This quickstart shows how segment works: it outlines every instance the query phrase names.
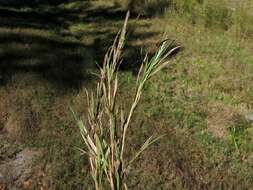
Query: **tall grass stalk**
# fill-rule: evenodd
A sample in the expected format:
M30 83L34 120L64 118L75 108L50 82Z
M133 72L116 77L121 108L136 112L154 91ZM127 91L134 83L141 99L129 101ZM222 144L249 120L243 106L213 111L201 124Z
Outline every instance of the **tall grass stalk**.
M169 64L167 59L171 53L175 51L178 47L170 49L170 44L166 41L163 42L158 50L150 60L147 55L140 68L136 83L136 88L131 106L129 111L124 110L117 100L118 94L118 72L121 61L121 55L125 42L126 29L129 16L128 12L122 29L116 37L112 46L108 51L105 56L103 64L100 69L99 78L95 92L87 92L88 111L87 122L84 122L76 118L85 145L85 149L81 149L82 152L88 156L91 170L91 174L95 185L95 190L101 190L109 186L111 190L120 190L127 189L126 182L127 169L141 154L146 149L153 143L157 141L161 136L157 137L151 136L146 141L135 154L132 159L127 160L125 157L125 147L127 144L126 136L133 116L143 92L144 87L150 78L163 68Z

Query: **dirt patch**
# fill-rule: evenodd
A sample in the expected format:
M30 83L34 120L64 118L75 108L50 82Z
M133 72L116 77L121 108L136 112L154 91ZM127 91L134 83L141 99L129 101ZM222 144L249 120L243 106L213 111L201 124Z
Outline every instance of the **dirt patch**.
M39 183L42 185L38 185L38 179L41 179L44 175L40 167L36 162L40 157L41 156L41 152L37 150L28 148L25 148L14 156L13 158L7 158L1 162L0 167L0 189L6 190L31 189L35 187L34 182L35 184L36 182L36 187L43 186L41 182Z
M207 127L208 132L211 132L215 137L220 138L224 138L227 134L227 127L232 123L234 119L238 114L234 108L230 106L225 105L221 103L214 103L216 104L212 104L208 105L208 114L207 121L208 129Z
M6 108L7 107L6 104L6 98L4 98L6 95L6 93L1 91L0 89L0 92L2 96L0 98L0 132L4 127L5 123L7 119L7 115ZM1 77L0 79L1 81Z

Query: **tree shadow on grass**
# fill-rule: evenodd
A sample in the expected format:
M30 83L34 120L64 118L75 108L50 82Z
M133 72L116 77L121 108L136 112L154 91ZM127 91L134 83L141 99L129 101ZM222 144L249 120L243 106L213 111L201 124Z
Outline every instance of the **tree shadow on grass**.
M80 0L37 0L33 1L29 0L0 0L0 6L5 7L5 6L8 7L22 8L23 7L37 7L39 5L46 5L55 6L64 3L69 3L78 1ZM86 2L86 0L83 1Z
M86 3L82 9L66 9L57 7L48 9L44 11L40 9L31 9L24 11L17 9L13 10L9 8L0 8L0 17L1 21L0 26L0 80L7 81L16 73L21 73L33 72L52 83L58 86L79 87L82 82L91 79L91 75L86 72L94 67L95 63L101 63L106 52L112 43L114 38L121 27L126 13L114 7L93 7ZM144 41L158 35L158 33L145 30L142 32L136 32L133 24L127 37L128 41L124 55L124 61L122 65L123 70L137 71L142 59L141 52L142 45L133 45L136 40ZM82 32L78 35L69 31L70 26L81 24L79 23L94 24L93 28L82 29ZM86 44L82 42L82 38L89 38L93 39L93 43ZM143 24L137 26L148 29L151 24ZM147 42L145 45L150 46Z
M0 17L1 21L0 26L0 78L1 84L5 84L14 75L18 73L34 73L39 75L43 78L57 86L72 87L79 87L82 82L90 79L90 75L88 74L87 70L91 68L94 63L92 51L90 47L80 42L71 36L67 38L61 35L61 33L67 26L67 22L77 22L79 11L77 10L63 10L55 7L55 10L38 11L41 9L30 9L25 11L8 7L2 8L0 10Z
M39 35L25 34L21 32L17 32L5 31L4 33L0 32L1 49L0 54L0 70L2 75L2 79L8 80L13 74L21 72L23 73L32 72L38 74L45 79L54 83L55 84L76 87L82 81L89 79L89 77L86 71L92 67L92 60L90 47L88 47L78 42L64 41L64 39L52 39Z
M56 8L51 8L51 10L45 10L43 12L43 8L34 9L30 9L25 11L20 11L19 9L1 8L0 9L0 16L1 20L0 27L24 28L45 29L51 30L54 29L59 29L67 27L67 23L70 22L78 22L79 20L78 14L79 15L80 14L80 10L66 10L55 7ZM90 6L88 4L84 6L86 7ZM44 9L48 8L44 7Z

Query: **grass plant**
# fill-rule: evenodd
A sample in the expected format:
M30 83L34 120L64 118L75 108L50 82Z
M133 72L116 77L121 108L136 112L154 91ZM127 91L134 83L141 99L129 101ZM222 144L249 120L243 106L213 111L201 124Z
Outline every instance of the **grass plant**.
M122 51L125 43L125 38L127 23L129 16L128 12L126 18L123 28L115 39L114 43L105 56L104 63L100 69L99 80L95 92L87 92L88 110L88 118L86 123L81 120L77 120L86 149L80 151L88 155L91 170L91 174L95 185L96 190L102 190L105 186L105 180L112 190L118 190L127 189L126 178L128 169L131 165L141 154L145 150L152 144L162 137L158 137L150 136L130 160L126 160L125 155L125 148L127 144L127 132L130 126L134 114L143 92L145 84L147 83L152 76L168 65L168 58L178 47L170 49L171 44L166 41L162 42L158 50L151 59L146 56L139 70L134 97L131 103L130 110L126 111L123 107L117 100L118 94L118 71L121 60L120 60Z

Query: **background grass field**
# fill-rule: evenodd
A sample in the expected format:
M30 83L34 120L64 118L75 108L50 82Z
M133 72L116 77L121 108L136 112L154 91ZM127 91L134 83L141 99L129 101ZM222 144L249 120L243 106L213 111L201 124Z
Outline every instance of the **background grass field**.
M135 5L129 24L123 64L120 73L120 99L127 107L133 93L137 69L146 51L152 54L162 40L169 39L182 46L181 50L172 58L170 66L153 78L146 88L128 137L130 144L127 148L130 158L132 150L136 149L151 134L165 134L164 138L147 150L129 171L128 185L130 189L251 189L253 181L253 125L244 117L253 111L253 3L249 1L197 1L192 0L182 1L178 0L170 1L163 8L160 1L146 0L144 6ZM100 0L98 1L77 1L55 5L45 5L30 7L12 7L4 6L0 8L0 159L0 166L26 148L36 149L42 152L36 165L33 177L24 180L32 182L23 189L92 189L92 182L89 176L87 161L75 147L82 147L83 143L69 108L71 106L81 118L85 118L87 106L85 88L93 89L97 79L90 73L97 71L96 63L101 63L104 54L122 25L125 13L120 6L115 7L113 1Z

